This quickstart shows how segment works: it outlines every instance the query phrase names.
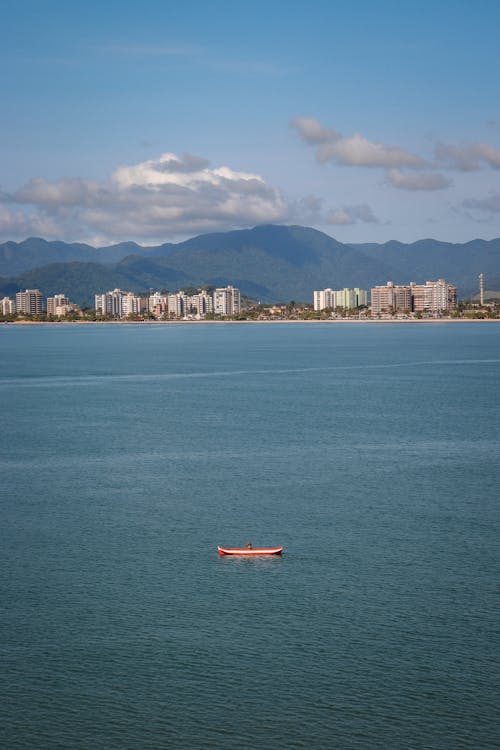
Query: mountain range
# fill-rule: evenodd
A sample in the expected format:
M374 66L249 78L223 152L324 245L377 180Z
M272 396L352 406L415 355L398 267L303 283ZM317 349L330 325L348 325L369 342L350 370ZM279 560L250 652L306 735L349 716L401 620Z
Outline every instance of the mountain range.
M140 293L150 288L175 290L190 287L231 284L240 288L243 294L263 302L311 301L313 290L325 288L361 287L367 289L390 280L396 283L422 282L443 278L457 286L460 297L469 296L477 292L479 272L484 272L486 289L500 290L500 238L487 241L478 239L462 244L449 243L428 239L408 244L392 241L386 243L344 244L315 229L298 226L265 225L251 229L201 235L177 244L167 243L148 248L129 242L97 248L81 243L68 243L37 238L0 244L0 295L13 295L21 289L38 288L44 296L64 292L72 301L82 305L94 305L94 295L117 287Z

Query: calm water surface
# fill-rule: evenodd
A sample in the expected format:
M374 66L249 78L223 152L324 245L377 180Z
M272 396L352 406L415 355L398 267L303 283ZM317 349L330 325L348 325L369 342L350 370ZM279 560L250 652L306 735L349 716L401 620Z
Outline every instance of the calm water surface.
M0 566L0 744L8 750L200 750L267 745L284 749L431 748L438 750L497 748L499 739L499 588L500 324L387 324L0 326L1 483ZM285 544L283 559L219 559L216 544L239 545L249 540L258 545Z

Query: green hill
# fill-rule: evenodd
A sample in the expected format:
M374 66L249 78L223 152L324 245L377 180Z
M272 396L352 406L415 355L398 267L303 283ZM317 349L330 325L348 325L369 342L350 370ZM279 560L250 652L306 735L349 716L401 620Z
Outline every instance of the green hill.
M176 247L168 244L160 247L150 247L144 248L133 242L125 242L114 245L97 248L81 243L67 243L59 241L48 241L41 238L32 237L18 243L10 241L0 244L0 276L17 276L33 269L54 263L63 263L76 262L85 263L116 264L126 256L134 253L146 257L160 250L164 254L168 253L168 247Z

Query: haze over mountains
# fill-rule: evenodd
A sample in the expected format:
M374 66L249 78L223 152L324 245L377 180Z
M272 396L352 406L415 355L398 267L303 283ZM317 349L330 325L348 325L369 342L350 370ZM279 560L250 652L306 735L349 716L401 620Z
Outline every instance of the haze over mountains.
M265 225L251 229L201 235L177 244L168 243L153 247L143 247L131 241L97 249L89 245L31 238L19 243L11 242L0 244L0 294L14 295L19 289L38 288L46 296L63 292L80 305L93 305L95 294L117 287L143 293L150 288L175 290L184 287L208 284L238 286L244 294L264 302L295 301L311 301L313 289L352 287L367 288L391 280L397 283L424 282L429 279L443 278L457 286L460 297L476 294L479 273L484 272L487 290L500 289L500 238L488 241L476 239L464 244L456 244L427 239L408 244L393 241L383 244L344 244L321 232L308 227Z

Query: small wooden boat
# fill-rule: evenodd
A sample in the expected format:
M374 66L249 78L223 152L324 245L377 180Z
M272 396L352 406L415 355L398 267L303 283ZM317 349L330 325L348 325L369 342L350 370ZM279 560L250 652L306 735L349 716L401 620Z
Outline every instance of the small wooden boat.
M283 546L276 547L262 548L245 547L241 548L225 548L218 545L218 551L219 555L235 555L244 556L267 555L281 555L283 550Z

